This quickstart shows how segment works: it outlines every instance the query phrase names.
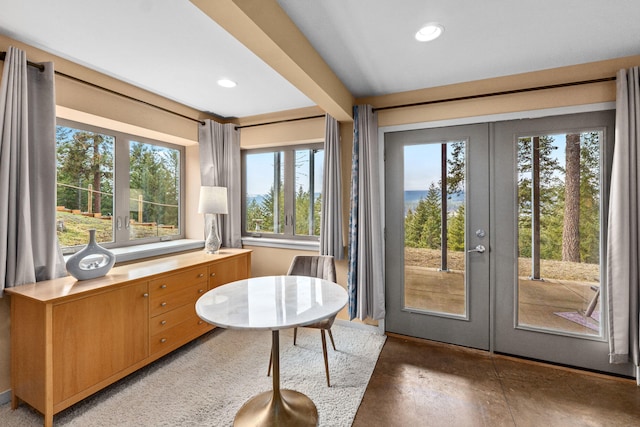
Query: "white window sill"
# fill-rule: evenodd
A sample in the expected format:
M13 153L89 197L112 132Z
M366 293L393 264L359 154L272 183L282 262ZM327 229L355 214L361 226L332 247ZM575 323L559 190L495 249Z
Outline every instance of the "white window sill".
M147 244L124 247L114 248L108 249L116 255L116 263L123 262L133 261L145 258L153 257L195 249L204 248L204 240L183 239L170 241L156 242ZM64 256L65 261L74 254Z
M319 252L319 241L302 240L280 239L257 237L242 237L242 242L243 246L269 247L276 248L299 250Z

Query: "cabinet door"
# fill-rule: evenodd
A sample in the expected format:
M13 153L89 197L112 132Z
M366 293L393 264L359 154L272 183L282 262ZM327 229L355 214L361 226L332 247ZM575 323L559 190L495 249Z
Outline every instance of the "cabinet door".
M244 255L222 260L209 266L209 289L212 289L223 284L229 283L237 280L244 279L249 277L249 254L244 254Z
M146 281L88 297L53 306L53 348L54 404L71 397L146 358L148 354L148 286Z

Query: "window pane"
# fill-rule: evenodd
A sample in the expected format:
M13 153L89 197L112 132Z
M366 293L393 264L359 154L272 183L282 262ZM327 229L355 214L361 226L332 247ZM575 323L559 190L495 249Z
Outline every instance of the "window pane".
M114 143L116 139L112 136L58 125L56 131L57 153L57 232L60 245L64 248L87 244L88 240L88 229L96 229L96 240L101 243L114 241L112 224L113 200Z
M409 309L456 315L464 315L466 311L465 244L465 141L452 141L444 143L433 143L405 146L404 151L405 273L404 296L404 306Z
M320 232L320 220L322 177L324 156L323 150L313 149L307 149L303 150L296 150L295 155L295 202L294 206L295 214L295 235L304 235L319 236Z
M283 191L284 175L284 152L268 152L264 153L247 154L245 163L246 189L246 233L267 233L284 234L284 195Z
M545 134L518 138L518 171L519 207L518 224L519 272L518 276L519 324L529 326L581 334L600 335L599 301L600 271L600 154L601 132L584 131L570 134Z
M152 237L174 236L180 234L179 223L180 173L180 151L156 145L131 141L129 150L130 158L130 201L129 205L130 231L130 240Z

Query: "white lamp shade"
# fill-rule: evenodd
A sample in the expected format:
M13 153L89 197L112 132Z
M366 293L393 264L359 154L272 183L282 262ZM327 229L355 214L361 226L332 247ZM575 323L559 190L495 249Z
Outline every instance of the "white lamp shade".
M227 191L227 187L205 186L201 186L199 200L198 213L224 214L228 214Z

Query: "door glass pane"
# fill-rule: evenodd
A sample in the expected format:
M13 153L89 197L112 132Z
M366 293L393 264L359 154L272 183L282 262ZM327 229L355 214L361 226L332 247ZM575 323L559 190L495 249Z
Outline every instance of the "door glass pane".
M518 325L570 333L593 335L600 334L600 176L600 147L603 134L597 131L584 131L572 133L532 135L518 138L518 247L519 253L518 272Z
M96 238L101 244L114 241L112 221L113 205L113 193L114 149L115 137L107 135L58 125L56 131L57 153L57 201L56 224L58 239L63 249L86 244L88 240L88 229L96 229Z
M283 190L284 176L284 152L272 152L247 154L245 168L246 190L246 232L254 234L269 233L284 234L284 194Z
M129 171L130 185L129 219L129 236L130 240L152 237L158 237L179 235L180 151L147 143L130 141L129 159L130 167Z
M404 308L414 310L465 316L466 310L465 256L465 141L450 142L416 145L409 145L404 148L404 210L405 214L404 229L405 265Z
M320 215L323 169L324 151L317 149L295 150L295 175L294 180L295 202L294 206L295 214L295 234L300 235L319 236L320 232Z

